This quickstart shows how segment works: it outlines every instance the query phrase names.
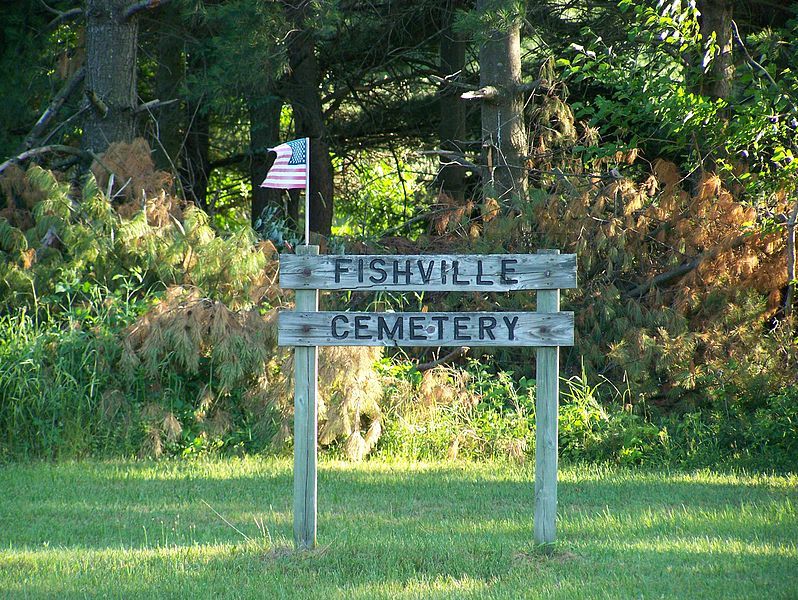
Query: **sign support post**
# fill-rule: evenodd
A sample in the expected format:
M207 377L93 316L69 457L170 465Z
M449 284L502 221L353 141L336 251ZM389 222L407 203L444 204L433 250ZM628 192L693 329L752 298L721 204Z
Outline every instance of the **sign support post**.
M316 546L317 522L317 462L318 372L318 346L297 346L294 351L295 374L294 429L294 543L297 550L313 550ZM295 293L295 305L298 312L318 312L319 291L315 289L297 289ZM315 256L319 255L319 246L313 245L296 246L296 255Z
M556 539L558 444L559 363L559 346L540 346L536 353L536 415L534 540L536 544L550 546ZM537 313L555 313L560 311L560 289L537 291ZM559 254L559 250L539 250L536 254Z

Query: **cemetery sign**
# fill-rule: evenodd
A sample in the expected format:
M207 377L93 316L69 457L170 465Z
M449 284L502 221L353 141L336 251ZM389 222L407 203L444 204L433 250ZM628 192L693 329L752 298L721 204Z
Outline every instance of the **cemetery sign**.
M535 254L491 255L380 255L358 256L318 255L318 246L297 246L297 255L280 255L280 287L296 290L296 311L281 311L278 320L278 344L295 347L294 507L294 536L297 549L310 549L316 546L317 488L316 455L317 438L318 346L498 346L537 347L536 454L534 540L543 545L555 541L557 469L557 420L559 388L559 347L574 344L574 314L559 311L560 289L576 287L576 255L561 255L557 250L542 250ZM498 292L537 290L536 312L318 312L318 290L449 292L457 291Z

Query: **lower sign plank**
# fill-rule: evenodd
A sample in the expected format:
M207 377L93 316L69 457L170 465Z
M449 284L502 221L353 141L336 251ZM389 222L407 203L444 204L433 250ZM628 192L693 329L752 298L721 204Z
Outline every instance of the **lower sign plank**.
M351 312L306 312L284 311L278 315L278 343L282 346L548 346L572 346L574 341L574 317L572 312L542 313L527 312L513 313L464 312L460 313L373 313Z

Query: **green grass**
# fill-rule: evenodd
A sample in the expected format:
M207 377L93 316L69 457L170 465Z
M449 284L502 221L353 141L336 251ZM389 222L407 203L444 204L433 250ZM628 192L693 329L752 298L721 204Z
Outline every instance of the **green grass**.
M254 459L189 462L92 462L11 464L0 467L0 596L9 597L363 598L798 598L798 477L711 473L665 473L593 467L566 467L561 471L559 541L551 558L536 551L532 543L533 469L502 464L368 462L358 465L322 461L319 478L319 550L304 555L291 552L291 463L285 460Z

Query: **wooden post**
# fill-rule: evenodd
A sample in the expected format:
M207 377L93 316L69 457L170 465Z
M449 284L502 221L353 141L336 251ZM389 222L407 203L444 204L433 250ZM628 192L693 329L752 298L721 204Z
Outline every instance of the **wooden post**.
M559 356L559 347L538 347L537 354L536 391L535 491L534 540L536 544L546 545L549 550L556 537L558 447ZM537 311L541 313L558 312L560 307L560 290L541 290L537 292ZM539 250L537 254L559 254L559 250Z
M294 542L296 550L310 550L316 548L317 518L317 435L318 347L295 347L294 462ZM317 289L308 289L295 291L296 312L318 311L318 303L319 293ZM296 249L297 255L319 255L319 247L314 245L299 245Z

